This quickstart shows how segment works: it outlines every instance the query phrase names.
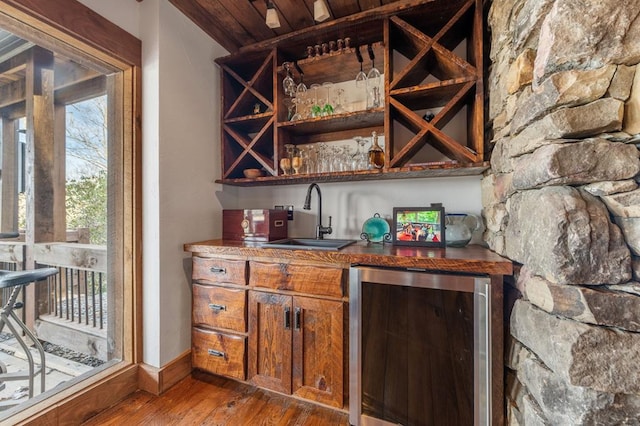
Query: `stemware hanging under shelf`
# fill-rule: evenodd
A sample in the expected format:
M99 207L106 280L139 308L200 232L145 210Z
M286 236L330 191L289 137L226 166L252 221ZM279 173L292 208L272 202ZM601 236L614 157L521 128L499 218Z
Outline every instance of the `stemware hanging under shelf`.
M357 46L355 49L356 56L360 66L360 70L357 74L355 78L355 84L357 88L365 88L366 86L367 75L364 73L363 68L363 58L360 52L360 46Z

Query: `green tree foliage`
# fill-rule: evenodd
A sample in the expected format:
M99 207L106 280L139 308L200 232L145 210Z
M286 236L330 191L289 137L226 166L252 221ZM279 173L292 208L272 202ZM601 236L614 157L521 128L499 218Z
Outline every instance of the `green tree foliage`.
M82 176L76 179L67 180L66 192L67 229L88 228L90 231L90 239L92 244L104 245L107 241L107 175L105 171L101 171L96 174L91 176Z

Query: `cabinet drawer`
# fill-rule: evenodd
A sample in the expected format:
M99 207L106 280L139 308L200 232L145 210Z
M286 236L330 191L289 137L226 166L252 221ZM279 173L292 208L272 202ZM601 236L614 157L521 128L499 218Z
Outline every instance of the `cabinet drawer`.
M323 267L292 263L278 263L251 261L249 266L250 270L250 277L249 281L251 286L293 291L310 294L339 297L343 297L343 281L342 283L343 271L341 268L329 267Z
M242 260L235 260L215 258L193 257L193 265L192 280L213 283L229 283L241 285L246 285L246 261Z
M193 287L193 296L192 317L194 325L201 325L214 328L224 328L243 333L246 332L246 316L245 312L246 302L246 290L196 284L194 282Z
M242 336L237 336L209 331L197 328L192 328L192 361L193 367L215 374L236 378L241 380L245 380L245 363L246 339Z

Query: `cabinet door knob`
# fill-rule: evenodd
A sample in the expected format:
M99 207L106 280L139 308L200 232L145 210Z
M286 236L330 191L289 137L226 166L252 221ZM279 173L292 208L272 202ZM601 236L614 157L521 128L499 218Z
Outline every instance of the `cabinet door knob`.
M299 331L300 329L301 331L301 308L297 307L296 309L295 307L295 312L294 317L295 315L294 322L294 329Z
M291 308L287 306L287 307L284 308L284 326L285 330L289 330L291 327Z
M210 270L213 273L219 273L223 274L226 273L226 268L215 267L211 267Z
M225 354L224 352L212 349L208 349L208 354L212 356L223 358L225 358Z
M222 311L226 311L226 306L224 305L222 305L210 303L209 306L210 309L217 312Z

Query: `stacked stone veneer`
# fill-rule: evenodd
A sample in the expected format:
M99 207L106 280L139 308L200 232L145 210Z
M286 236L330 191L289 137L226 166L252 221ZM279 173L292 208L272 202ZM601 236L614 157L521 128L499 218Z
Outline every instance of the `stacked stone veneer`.
M640 424L640 213L640 156L640 0L493 0L488 19L491 35L491 62L489 85L489 115L492 126L491 170L483 180L483 213L488 227L484 237L490 248L522 265L516 283L519 298L510 312L507 366L507 424L548 425Z

